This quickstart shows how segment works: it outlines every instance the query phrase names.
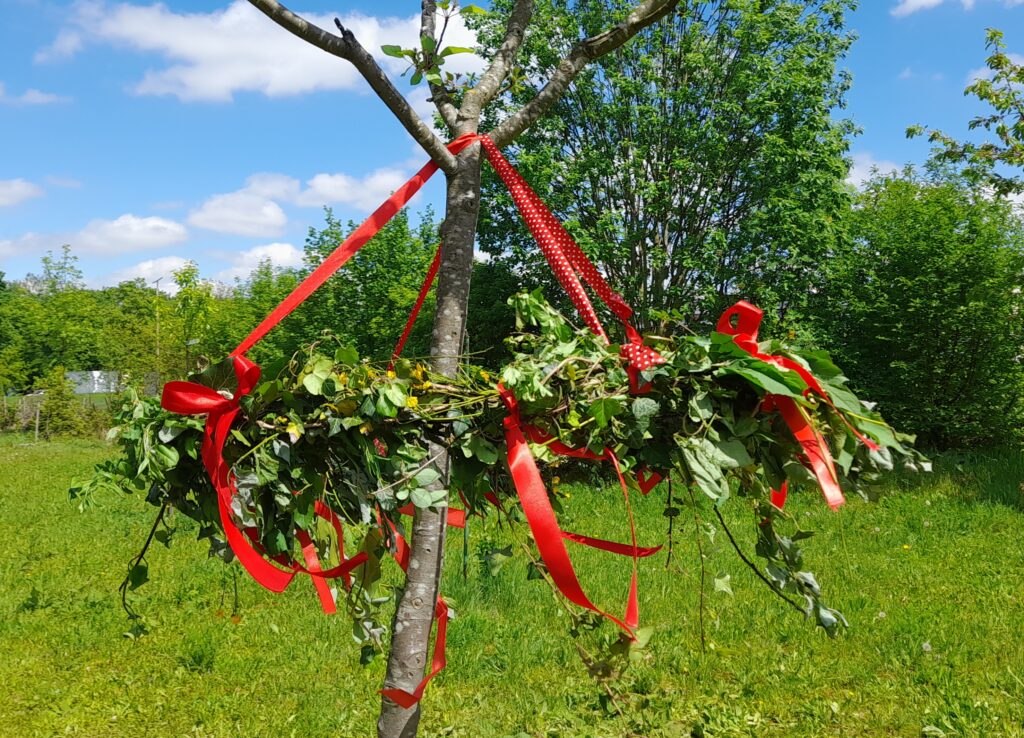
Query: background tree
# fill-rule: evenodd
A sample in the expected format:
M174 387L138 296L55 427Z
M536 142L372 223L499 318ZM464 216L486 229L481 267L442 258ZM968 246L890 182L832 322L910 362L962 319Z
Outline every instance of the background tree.
M853 39L843 26L849 0L692 0L668 20L643 30L631 44L601 59L578 76L562 98L517 142L515 156L518 165L639 314L639 322L648 328L659 311L672 311L692 327L707 325L740 296L783 316L800 304L818 277L821 259L842 239L843 215L849 207L844 156L852 124L831 117L843 104L850 79L836 68ZM526 41L525 68L505 99L510 106L534 98L565 47L624 11L623 0L549 1L540 3ZM490 205L481 218L481 247L529 279L545 282L546 274L501 182L488 172L483 189ZM485 18L480 28L485 48L494 49L501 41L499 23Z
M909 168L893 176L876 175L866 186L850 216L852 248L829 255L825 282L814 296L816 326L840 365L847 369L855 388L868 389L888 418L929 446L958 447L1005 442L1020 432L1024 385L1024 366L1021 355L1024 344L1024 227L1007 202L986 196L957 172L935 165L923 175Z
M199 277L199 269L195 262L190 261L173 273L174 281L178 288L175 298L175 313L182 321L182 345L184 353L184 369L186 373L192 369L192 358L197 353L192 348L200 343L210 330L209 320L212 308L213 298L212 285Z
M986 36L986 48L992 52L986 61L987 73L976 78L964 91L964 95L972 95L991 109L987 114L977 116L968 123L970 130L982 129L993 135L995 139L981 142L962 142L941 131L917 125L907 128L908 138L926 134L929 141L938 145L935 154L938 161L963 166L964 175L973 181L988 184L999 195L1024 192L1024 178L1012 169L1024 167L1024 63L1017 63L1007 54L1002 32L989 27Z

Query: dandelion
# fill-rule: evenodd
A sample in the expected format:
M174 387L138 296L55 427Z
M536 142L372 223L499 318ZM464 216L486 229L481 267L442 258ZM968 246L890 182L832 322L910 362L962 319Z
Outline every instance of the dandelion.
M414 408L418 407L418 398L411 395L407 397L406 404L407 408Z
M392 370L387 370L386 374L387 378L391 378L392 379L397 377L396 373Z
M903 550L910 550L911 547L910 544L905 544L902 546Z

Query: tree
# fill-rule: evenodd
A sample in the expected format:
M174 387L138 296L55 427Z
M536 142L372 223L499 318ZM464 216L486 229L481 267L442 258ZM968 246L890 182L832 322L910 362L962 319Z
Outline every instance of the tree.
M200 343L209 330L209 322L213 301L212 286L199 278L199 270L195 262L190 261L173 273L174 280L179 289L175 297L175 313L182 319L182 334L184 354L184 369L186 373L192 369L191 348Z
M546 200L637 311L639 324L649 328L661 312L672 311L692 327L709 325L738 298L751 300L781 317L800 304L818 275L821 259L840 239L849 197L843 182L848 166L844 159L851 123L832 119L832 111L843 106L849 78L836 70L853 37L844 28L844 13L854 4L846 0L768 0L756 3L733 0L686 2L684 11L640 33L633 43L582 72L548 114L518 140L517 162L527 179L547 194ZM558 61L556 50L576 39L579 27L590 31L623 9L623 0L589 0L570 13L568 0L547 0L526 42L528 65L509 98L516 103L530 99ZM484 194L491 206L482 216L481 247L523 274L540 272L537 255L499 179L485 177ZM489 50L501 42L496 22L483 22L482 37Z
M398 120L439 166L447 181L445 216L441 231L442 250L430 351L434 370L449 377L455 374L463 345L481 191L480 146L475 144L454 156L399 92L351 31L336 21L340 35L334 35L296 15L275 0L249 0L280 26L324 51L351 62ZM487 60L487 69L462 91L448 88L439 70L447 50L438 44L437 21L439 8L445 18L459 10L456 0L422 0L420 49L409 50L417 68L413 80L426 78L436 109L451 138L478 132L483 112L492 104L515 67L534 10L533 0L517 0L507 15L503 39ZM412 527L411 565L396 613L396 622L403 626L394 630L385 683L387 688L414 689L425 667L442 562L446 517L442 512L418 509ZM535 97L510 113L488 133L498 148L507 146L543 115L590 62L617 49L637 33L673 11L679 0L642 0L598 32L573 43ZM385 738L416 735L420 712L418 704L407 710L383 696L378 734ZM431 449L441 476L437 484L443 486L448 460L442 447Z
M35 294L51 295L71 289L81 288L83 284L81 270L77 267L78 257L72 254L70 244L63 244L60 256L55 256L52 251L48 251L46 255L42 257L42 275L28 274L25 280L26 289Z
M966 176L973 181L988 184L999 195L1024 192L1024 179L1018 174L1007 174L997 170L1000 165L1013 168L1024 167L1024 63L1015 62L1005 51L1002 32L989 27L986 34L986 48L992 52L986 61L988 72L979 76L964 90L964 95L971 95L990 106L991 112L973 118L969 123L969 130L982 129L995 135L995 141L973 142L961 142L939 130L917 125L907 128L907 137L927 135L929 141L938 145L935 154L937 161L962 165Z
M929 446L960 447L1005 442L1019 432L1024 401L1024 364L1020 361L1024 340L1024 226L1007 202L984 195L956 172L935 164L923 175L908 168L900 174L874 177L864 188L851 215L852 248L830 255L825 282L815 296L815 320L839 364L848 369L854 388L869 391L884 413Z
M377 235L346 264L344 273L331 279L304 304L297 322L302 322L305 341L312 340L323 330L329 330L357 349L361 355L383 360L389 357L401 333L437 247L437 228L431 211L424 212L417 230L410 227L408 212L403 210L396 215ZM346 229L327 208L325 228L309 230L305 251L306 267L312 271L357 225L350 222ZM429 351L428 321L433 315L432 300L425 308L418 330L407 347L408 355L426 355Z

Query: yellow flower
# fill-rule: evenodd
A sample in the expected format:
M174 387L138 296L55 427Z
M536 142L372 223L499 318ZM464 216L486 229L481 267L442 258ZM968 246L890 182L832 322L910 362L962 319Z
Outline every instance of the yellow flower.
M396 373L392 370L388 370L385 375L389 378L394 378L396 377Z
M905 550L909 550L911 547L909 544L905 544L901 547Z
M560 477L556 476L552 479L553 484L557 485L558 484L560 483Z
M422 365L417 364L416 368L409 373L414 378L419 381L423 381L424 374Z
M425 381L417 387L420 389L427 389L431 387L431 382L427 381Z
M373 431L373 426L371 422L368 421L359 426L359 429L362 434L367 435Z
M406 404L407 408L416 408L418 405L418 398L411 395L407 397Z
M485 381L490 381L491 378L488 372L481 370L480 373L481 378Z

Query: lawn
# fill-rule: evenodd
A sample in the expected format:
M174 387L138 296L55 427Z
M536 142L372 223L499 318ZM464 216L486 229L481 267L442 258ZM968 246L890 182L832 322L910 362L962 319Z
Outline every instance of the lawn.
M702 538L707 561L706 652L700 650L699 567L691 509L685 507L670 569L662 553L642 563L641 622L657 628L645 658L614 685L627 717L608 713L566 633L566 621L543 582L526 579L526 560L517 555L493 578L475 559L462 579L462 533L450 536L445 592L458 614L449 631L449 667L427 690L421 735L481 737L610 736L1024 736L1024 453L1009 451L985 455L941 457L932 476L892 478L879 504L854 500L834 514L812 493L792 496L792 510L802 525L820 533L806 543L808 564L851 626L833 641L769 593L737 559L723 534ZM107 737L242 736L352 737L373 735L383 663L362 667L346 616L322 616L308 579L275 597L238 575L239 617L232 617L233 569L207 557L206 544L195 541L195 527L182 519L171 548L157 547L149 556L151 582L139 590L135 605L152 621L150 634L130 640L116 590L155 513L141 498L106 498L84 514L67 500L66 488L111 452L100 442L29 443L27 437L0 437L0 687L0 734L21 737L62 735ZM623 538L621 503L614 493L567 485L566 529ZM598 602L621 610L628 574L623 558L574 549L584 584ZM641 543L664 538L663 494L637 503ZM469 532L469 551L507 542L508 530L474 520ZM726 514L742 545L751 546L749 511L736 500ZM733 594L712 589L711 580L728 573Z

